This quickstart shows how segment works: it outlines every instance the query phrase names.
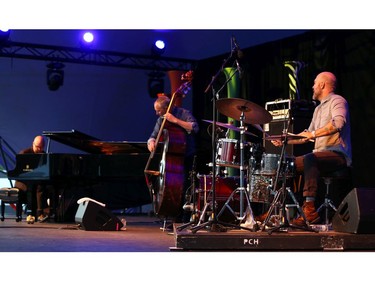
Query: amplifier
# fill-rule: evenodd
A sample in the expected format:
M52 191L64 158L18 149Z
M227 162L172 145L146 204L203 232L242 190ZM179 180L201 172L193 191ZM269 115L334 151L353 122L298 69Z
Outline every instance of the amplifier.
M265 109L272 115L273 119L272 118L273 121L281 119L288 119L290 116L290 112L292 104L292 100L288 99L290 100L276 100L271 102L267 102L265 105Z

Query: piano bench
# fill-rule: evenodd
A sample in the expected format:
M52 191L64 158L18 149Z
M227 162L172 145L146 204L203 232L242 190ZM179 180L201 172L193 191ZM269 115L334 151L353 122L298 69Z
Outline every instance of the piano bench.
M11 204L15 204L16 206L16 221L18 222L22 220L22 203L19 199L19 189L17 188L0 188L1 211L1 221L4 221L5 217L4 215L5 211L5 205L6 203Z

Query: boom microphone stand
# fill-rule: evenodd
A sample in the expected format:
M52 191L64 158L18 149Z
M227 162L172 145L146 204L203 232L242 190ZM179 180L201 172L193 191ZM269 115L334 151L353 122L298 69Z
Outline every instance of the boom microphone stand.
M208 93L211 88L212 92L212 107L213 117L211 138L212 154L212 181L211 185L212 191L212 211L211 220L209 220L205 223L200 224L190 229L194 233L203 228L208 228L214 232L222 232L226 231L225 224L218 222L216 211L216 183L217 169L216 156L217 152L216 145L216 123L217 119L216 100L218 98L221 91L227 84L233 76L238 72L238 68L234 72L232 76L227 79L227 80L219 90L218 92L215 92L213 85L229 60L232 58L234 49L232 49L229 58L225 59L221 67L212 79L210 83L205 90L204 93ZM201 216L204 216L207 206L205 206L204 211Z

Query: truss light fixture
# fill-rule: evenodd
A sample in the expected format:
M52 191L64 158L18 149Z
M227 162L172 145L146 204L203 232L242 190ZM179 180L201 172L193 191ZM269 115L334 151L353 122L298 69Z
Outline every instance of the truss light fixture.
M162 72L156 71L154 71L148 74L149 77L148 80L148 90L150 97L155 98L159 95L158 94L164 93L164 78L165 74Z
M49 90L54 91L58 90L63 84L64 78L64 73L63 69L65 66L63 63L59 62L52 62L47 65L47 83Z

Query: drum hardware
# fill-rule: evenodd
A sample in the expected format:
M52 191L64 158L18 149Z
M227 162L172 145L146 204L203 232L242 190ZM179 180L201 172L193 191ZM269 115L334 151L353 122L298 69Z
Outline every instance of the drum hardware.
M212 169L213 179L217 178L216 177L217 171L217 166L216 159L217 155L216 146L216 130L217 122L216 103L220 93L236 73L240 72L238 67L227 79L217 92L213 86L217 79L228 62L234 57L235 50L233 47L230 54L228 58L224 59L223 63L215 75L213 76L211 81L203 93L208 93L211 89L212 95L212 112L213 116L212 120L211 146L212 150ZM217 218L215 202L216 202L216 188L215 179L212 182L212 202L214 202L212 205L212 214L211 219L205 223L200 224L192 228L191 231L194 233L203 228L208 228L212 231L221 232L226 230L225 225L219 222Z
M240 118L240 129L241 127L240 134L240 186L233 191L218 214L219 218L226 208L235 216L237 220L242 221L246 220L245 226L240 226L240 228L248 229L250 230L257 225L254 219L253 214L250 203L250 199L245 187L244 176L244 168L245 170L244 163L244 125L245 113L247 111L247 107L242 107L237 108L242 111ZM240 204L239 211L239 215L237 216L235 211L230 207L229 203L234 197L238 192L240 197L239 200ZM244 212L244 199L246 199L246 212Z
M315 232L315 230L311 228L302 209L290 188L286 186L287 171L286 170L287 166L285 160L285 154L287 142L288 138L295 138L295 136L292 136L287 133L283 133L282 138L278 138L283 143L279 161L276 173L276 177L274 183L274 190L276 190L277 186L280 176L281 169L284 168L282 179L282 183L281 187L277 190L273 201L272 202L266 218L262 224L261 223L260 229L263 231L270 220L272 214L277 206L281 207L280 208L280 220L278 225L268 230L269 235L276 230L286 231L290 228L293 228L311 231ZM286 207L286 203L287 195L289 195L297 209L299 213L305 221L306 226L297 226L289 223L287 216ZM289 128L290 120L288 120L287 128ZM277 138L272 138L273 140Z
M245 131L244 123L251 124L259 124L268 123L273 119L270 113L260 106L249 101L237 98L230 98L226 99L217 100L217 107L219 111L225 115L234 119L240 122L240 187L233 191L224 205L218 216L227 208L240 221L246 219L246 222L239 227L249 229L247 226L251 226L252 230L257 230L257 225L254 220L253 213L251 208L249 195L245 187L244 180L244 129ZM229 203L238 192L240 196L240 208L239 215L238 217L229 205ZM244 211L244 199L246 199L246 203L247 205L245 213Z
M250 215L251 221L254 221L248 195L244 186L244 151L243 147L244 143L244 131L245 133L244 121L246 118L246 123L251 124L260 124L269 122L273 119L269 112L257 105L241 99L218 99L220 93L232 78L235 75L239 72L239 67L228 77L217 93L214 88L213 85L230 59L234 57L235 50L233 47L228 58L224 60L222 65L205 90L204 93L212 91L212 98L213 110L211 142L212 142L212 161L213 165L212 169L213 179L216 178L217 166L216 136L215 136L217 121L216 110L227 116L240 121L240 189L235 190L230 197L233 197L235 192L240 191L240 218L243 218L243 195L245 194L248 206L247 211ZM216 211L216 193L215 180L213 180L212 183L212 210L213 208L212 219L193 228L190 230L194 233L200 229L206 227L210 228L211 231L226 231L225 227L226 225L234 227L230 224L224 224L218 221ZM227 206L228 200L224 206Z

